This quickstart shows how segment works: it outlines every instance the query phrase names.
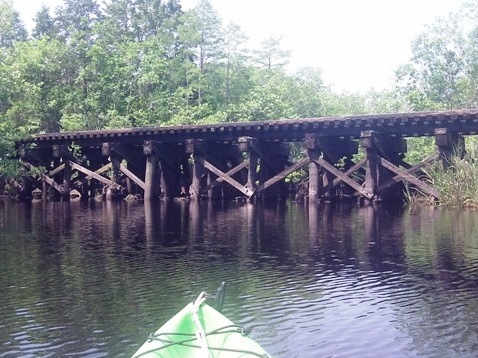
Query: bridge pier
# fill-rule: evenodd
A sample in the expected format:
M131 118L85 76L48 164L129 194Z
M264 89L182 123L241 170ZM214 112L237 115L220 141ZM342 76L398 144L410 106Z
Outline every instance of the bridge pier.
M159 179L160 197L165 200L187 195L191 175L188 162L189 158L189 155L185 153L184 146L173 143L156 143L155 144L159 168Z
M374 131L363 131L361 134L361 145L365 152L367 161L365 167L366 171L364 185L364 189L374 196L374 200L395 199L403 197L403 184L401 181L390 187L381 187L381 185L395 176L389 163L397 168L404 162L402 161L407 150L406 139L394 136L384 136Z
M463 159L465 152L465 142L463 136L456 132L451 131L446 128L436 128L434 131L435 143L438 149L439 159L444 167L448 167L450 163L450 159L452 155L456 155Z
M320 199L330 200L338 196L337 190L333 190L345 180L346 182L350 181L343 172L350 167L350 158L358 152L358 147L357 142L348 139L337 137L320 137L314 133L307 133L304 141L309 161L309 200L314 201ZM340 164L342 171L334 166ZM337 163L342 159L344 163Z
M155 197L159 197L160 193L160 189L157 184L159 180L158 181L159 171L159 166L157 153L157 149L154 143L150 141L145 141L143 145L143 152L146 157L145 166L145 175L144 198L145 201L149 201Z

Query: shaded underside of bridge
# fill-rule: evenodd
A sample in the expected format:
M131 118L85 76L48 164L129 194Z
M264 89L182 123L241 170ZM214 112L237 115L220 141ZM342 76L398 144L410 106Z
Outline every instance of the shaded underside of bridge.
M373 200L400 197L404 181L428 195L438 198L436 190L421 180L418 175L423 167L438 159L448 156L454 148L463 146L463 135L478 134L478 109L452 111L292 119L256 122L232 123L85 131L39 134L16 143L25 168L35 173L38 180L29 182L25 179L19 186L25 196L35 190L42 195L68 199L73 188L85 198L100 194L118 195L135 194L146 199L186 197L196 199L203 197L237 198L274 197L285 195L291 188L289 179L291 174L300 170L308 178L305 196L312 200L347 195ZM433 136L438 149L428 159L414 166L406 162L406 137ZM362 159L353 161L360 147L363 151ZM302 157L297 155L297 147L303 149ZM295 142L301 142L301 146L289 146Z

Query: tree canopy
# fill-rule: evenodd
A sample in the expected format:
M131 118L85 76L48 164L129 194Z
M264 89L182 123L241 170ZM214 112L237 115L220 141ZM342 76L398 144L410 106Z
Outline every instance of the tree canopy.
M302 117L332 116L417 110L462 108L476 106L478 101L478 13L476 4L470 2L458 13L429 25L412 43L413 58L396 70L396 88L365 93L336 93L323 81L321 69L305 68L292 73L285 68L293 53L282 47L281 36L271 35L256 49L247 48L247 36L237 24L225 24L208 0L200 0L195 8L184 11L179 0L119 0L102 3L98 0L65 0L56 10L43 6L36 15L33 30L28 34L10 0L0 0L0 153L3 158L11 150L14 139L44 132L223 122L250 121Z

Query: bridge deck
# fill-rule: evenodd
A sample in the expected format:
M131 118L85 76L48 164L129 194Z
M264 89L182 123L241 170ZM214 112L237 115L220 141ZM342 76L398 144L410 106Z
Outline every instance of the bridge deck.
M224 142L236 141L238 137L248 136L267 141L279 141L290 142L303 140L305 133L313 132L323 136L342 137L356 139L360 137L361 130L374 130L380 133L404 137L423 136L432 136L435 128L446 128L450 131L466 135L478 133L478 109L468 109L466 110L370 115L339 117L331 117L290 119L267 121L175 126L155 127L145 127L111 130L98 130L39 134L33 137L18 142L18 144L35 143L39 146L50 146L54 144L69 144L73 142L82 145L93 145L105 142L121 142L127 144L140 144L146 140L155 140L166 143L183 143L187 139L197 139Z

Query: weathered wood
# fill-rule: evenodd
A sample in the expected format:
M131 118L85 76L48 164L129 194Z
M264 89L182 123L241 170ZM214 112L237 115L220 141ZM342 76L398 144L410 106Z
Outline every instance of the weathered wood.
M435 143L438 149L439 154L439 158L445 168L449 167L450 163L450 159L452 155L456 155L462 158L465 152L465 145L463 136L458 133L459 132L449 130L448 128L436 128L434 132L435 139Z
M366 159L362 159L347 170L343 172L343 176L350 177L350 175L354 173L361 168L366 164ZM338 185L343 182L342 177L336 177L332 182L323 188L324 192L332 190L332 189Z
M193 154L194 165L192 171L192 181L190 187L189 194L192 199L199 199L201 195L200 193L201 191L202 178L204 173L204 167L203 163L205 162L202 154L198 153Z
M364 148L367 160L365 164L365 180L363 184L364 190L372 195L372 198L376 193L376 188L378 187L379 173L379 168L378 164L375 159L378 157L377 153L378 151L377 146L379 145L376 132L371 130L367 130L362 132L360 141L362 148Z
M314 202L319 198L320 186L320 166L314 161L319 158L320 158L320 154L319 150L315 149L315 138L313 141L310 137L306 139L310 142L305 146L312 149L308 149L309 169L309 182L308 195L310 202Z
M122 172L129 178L138 185L141 189L145 190L145 182L144 182L133 173L125 166L122 164L121 163L119 167L121 171Z
M106 178L86 168L85 168L78 164L70 161L69 164L72 168L81 172L87 175L91 178L93 178L97 180L106 185L111 186L118 190L122 187L116 183L112 182L111 179Z
M350 178L343 173L332 165L328 163L324 160L321 158L320 158L313 160L317 163L323 168L328 171L330 172L347 184L353 188L363 196L371 200L374 196L374 194L367 191L361 185Z
M310 162L310 158L304 158L288 168L277 174L276 175L265 182L258 185L255 192L259 193L264 190L281 180L285 178L286 176L299 169Z
M158 169L157 156L154 150L151 154L147 155L146 168L145 172L144 195L144 200L147 201L159 197L159 189L156 184L158 180L157 181Z
M259 156L254 152L251 151L249 154L249 163L247 179L247 186L250 190L254 191L256 188L257 172Z
M47 174L49 177L53 177L55 175L59 173L63 170L65 169L65 163L62 164L56 168L48 172Z
M46 175L42 173L35 167L31 164L25 161L22 161L22 165L31 171L37 171L41 179L56 190L61 194L65 193L63 186L55 182L53 179Z
M223 174L229 177L237 173L241 170L247 167L250 163L250 159L246 160L230 170ZM205 193L212 188L216 186L225 181L226 180L222 177L217 176L219 177L217 178L208 185L205 187L201 189L201 194Z
M439 154L437 153L420 163L414 166L412 166L405 170L405 172L411 175L412 175L420 170L425 167L438 160L439 158ZM398 174L396 175L380 185L377 189L379 193L397 183L403 180L406 180L400 175Z
M112 164L111 162L105 165L93 172L94 171L91 171L92 173L97 174L99 175L108 170L112 168ZM87 175L85 178L75 181L74 185L77 186L79 186L92 179L95 178L93 175Z
M122 160L122 158L116 153L112 153L110 157L110 160L112 164L112 175L111 180L116 183L121 185L120 182L120 167Z
M317 143L322 155L323 159L329 163L337 163L342 157L350 157L354 154L358 153L358 142L347 139L332 137L317 137ZM337 194L332 192L333 184L335 177L331 172L324 171L319 179L319 196L332 198Z
M202 158L198 158L198 162L205 167L205 168L224 180L225 181L245 195L250 198L254 193L254 191L250 190L229 176L225 173L215 167L204 159Z
M402 179L406 180L415 185L430 195L431 195L438 199L439 195L435 189L421 181L414 176L410 174L406 171L396 166L385 159L377 156L375 159L377 163L378 163L384 167L400 176Z
M284 143L302 141L308 150L316 150L321 156L309 161L309 197L318 197L336 193L335 187L343 182L346 190L354 189L363 196L386 200L402 193L402 182L417 180L412 184L419 186L420 178L413 174L426 163L410 168L403 160L406 150L405 136L434 136L442 159L450 155L454 146L462 150L463 139L461 135L478 133L478 110L457 111L346 117L336 118L310 118L275 121L129 129L121 130L44 134L18 142L18 153L23 153L25 160L36 167L40 165L53 170L44 174L67 192L69 174L64 162L70 161L79 165L94 168L101 166L107 158L99 157L102 150L116 165L110 166L116 175L120 166L119 157L128 161L127 173L120 169L126 176L128 189L146 188L146 170L146 150L156 151L155 170L161 174L161 184L152 181L150 187L167 191L169 196L178 196L182 188L187 188L194 181L196 195L207 193L212 197L224 196L225 190L238 190L248 196L257 193L262 199L266 196L275 197L286 174L301 164L289 164L287 153L281 152ZM360 137L367 160L343 172L334 167L344 152L351 153ZM192 167L185 150L195 155L201 154L208 165L212 165L217 172L209 170L202 175L197 161L198 170L191 174ZM93 185L112 183L99 172L79 171L78 185L88 180ZM238 164L239 157L235 152L237 148L249 154L249 163L236 166L237 170L249 167L248 177L229 168ZM76 160L72 160L68 148L72 143L79 145L86 164L78 164ZM361 168L365 169L366 181L358 183L350 177L353 171ZM210 191L221 183L227 183L231 186L221 186L222 192ZM82 189L89 195L95 188L86 184ZM347 155L346 169L350 164L351 156ZM139 165L139 170L135 171L133 165ZM97 173L91 177L85 173ZM129 185L134 182L139 185Z
M82 146L100 146L104 142L120 142L124 140L131 144L140 144L145 140L155 140L165 143L180 143L189 138L211 141L231 142L242 136L256 137L259 141L273 141L277 139L285 141L300 141L312 130L324 136L342 136L348 138L359 138L362 130L371 129L386 134L394 134L401 137L414 136L426 136L433 132L435 128L446 127L451 130L465 134L476 134L478 130L478 110L474 109L419 113L403 113L364 115L330 118L308 118L250 122L220 123L205 125L191 125L132 128L128 129L85 131L39 134L32 138L27 138L16 143L20 146L33 142L39 146L50 146L54 144L70 145L72 143Z
M72 169L69 165L65 165L65 167L63 171L63 189L64 191L62 195L62 200L69 200L70 198L70 189L71 181Z

